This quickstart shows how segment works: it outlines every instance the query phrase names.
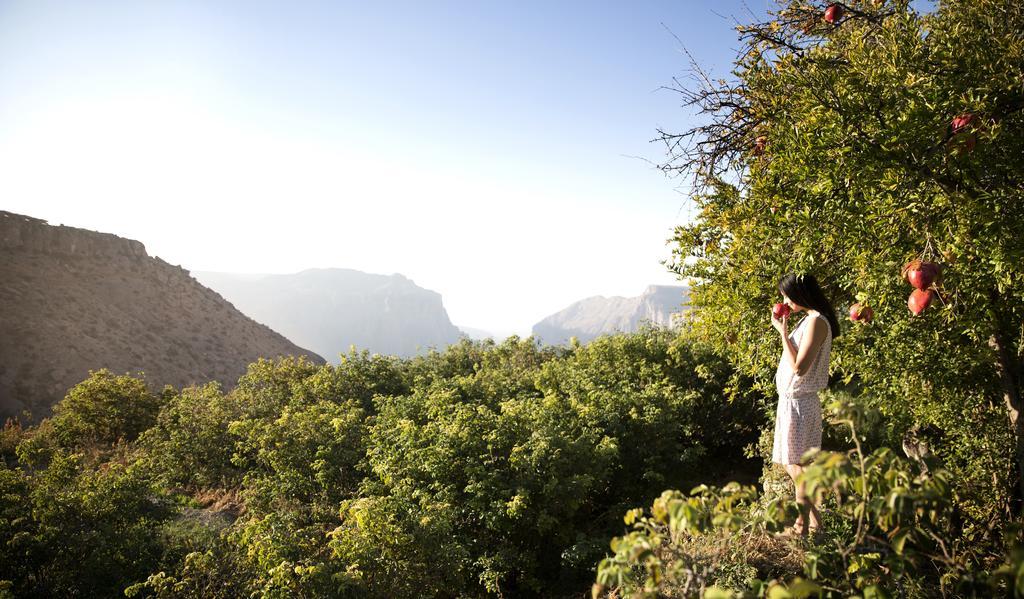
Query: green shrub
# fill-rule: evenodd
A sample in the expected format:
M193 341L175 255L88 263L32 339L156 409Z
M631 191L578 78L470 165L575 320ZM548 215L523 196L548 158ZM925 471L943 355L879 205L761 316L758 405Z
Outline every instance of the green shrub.
M108 445L121 441L132 441L155 421L161 402L161 398L150 393L143 379L125 375L115 375L106 368L90 372L89 377L71 388L66 396L54 406L50 431L56 444L64 449L77 449Z
M730 402L723 387L729 378L728 365L709 353L677 342L674 333L650 327L631 335L610 335L571 349L541 349L515 339L476 355L468 343L454 349L455 357L439 355L416 363L421 372L408 395L375 397L376 415L369 429L367 458L371 473L361 486L361 499L348 508L332 542L340 559L356 564L353 573L374 597L399 592L390 573L398 560L404 570L423 576L424 596L434 588L470 595L518 593L570 593L584 583L615 521L612 515L637 497L650 497L668 481L694 480L713 467L708 457L743 461L739 449L755 435L757 419L752 396L737 392ZM400 541L388 542L378 530L401 530ZM433 553L442 554L441 562L411 563ZM383 542L390 550L376 556L371 550Z
M219 383L212 382L202 386L187 387L168 397L156 418L154 425L140 436L138 443L165 486L193 489L208 488L230 488L239 485L245 471L230 463L235 451L236 437L229 433L228 426L237 419L242 418L246 410L235 395L223 395Z
M32 511L33 561L30 573L15 582L25 594L48 596L120 596L125 587L145 577L158 564L162 550L158 540L158 528L171 514L164 504L156 499L157 495L144 469L133 464L112 460L96 467L85 466L81 455L57 452L46 469L31 476L29 498Z
M754 488L732 483L722 488L698 486L688 496L678 491L666 491L655 501L647 517L640 508L627 511L625 520L634 530L610 543L615 554L600 561L594 593L598 597L612 591L632 596L717 597L805 597L880 597L991 596L1019 589L1012 580L1022 559L1019 549L1012 549L1006 566L999 569L998 548L972 543L964 533L962 516L957 507L958 489L947 470L925 471L883 447L865 455L856 431L857 411L852 405L837 400L828 406L835 423L848 425L854 449L846 452L820 451L801 476L809 493L822 507L826 538L811 543L798 539L789 541L789 553L801 556L802 572L778 572L785 559L759 560L763 553L751 548L778 540L773 534L795 521L800 508L792 498L761 499ZM1016 548L1020 539L1008 535L1007 541ZM728 547L740 549L730 555Z
M324 365L317 371L301 379L292 391L293 398L305 402L312 402L326 400L338 403L346 403L354 400L368 414L373 412L373 396L379 394L388 395L408 393L409 385L405 379L404 364L400 359L390 355L370 354L369 350L358 351L353 346L347 355L342 355L339 365Z

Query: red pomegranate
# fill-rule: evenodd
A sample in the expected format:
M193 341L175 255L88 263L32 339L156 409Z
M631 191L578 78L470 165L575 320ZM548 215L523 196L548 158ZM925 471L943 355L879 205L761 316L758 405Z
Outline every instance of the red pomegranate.
M935 294L930 290L915 289L908 298L908 307L914 315L918 315L929 306Z
M978 117L971 113L967 112L959 115L954 118L951 123L952 132L954 135L973 127L977 124Z
M977 116L969 112L965 112L953 118L950 125L951 135L956 138L951 138L947 144L947 148L955 150L959 152L972 152L975 148L977 144L977 131L980 121Z
M826 9L824 13L824 20L830 24L834 25L842 18L843 12L843 7L839 4L830 4Z
M791 313L791 309L787 304L783 303L776 303L773 307L772 313L775 319L781 319L787 316Z
M866 323L870 323L873 317L873 310L868 306L864 306L859 303L855 303L850 307L849 316L850 320L855 322L862 321Z
M914 287L919 290L925 290L929 288L935 280L939 273L939 269L938 265L932 262L918 260L914 260L905 265L903 271L903 277Z

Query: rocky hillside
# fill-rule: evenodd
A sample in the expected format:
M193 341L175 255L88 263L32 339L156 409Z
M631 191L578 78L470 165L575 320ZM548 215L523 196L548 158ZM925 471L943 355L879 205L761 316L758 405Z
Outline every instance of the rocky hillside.
M305 347L309 347L335 364L348 351L351 345L377 353L407 357L425 352L432 346L441 350L464 334L451 323L439 293L422 288L401 274L382 275L341 268L305 270L296 274L254 275L207 272L194 273L199 281L222 294L242 311Z
M29 409L36 420L49 414L49 409L72 386L87 377L90 369L108 368L118 374L144 372L149 386L158 391L165 384L179 386L216 380L229 389L246 370L246 365L260 357L303 354L319 364L323 358L290 342L280 334L242 314L217 293L198 283L186 270L149 256L141 242L74 227L52 226L36 218L0 211L0 364L0 418Z
M581 300L533 325L532 333L544 344L564 344L574 335L582 344L603 334L618 332L633 332L646 320L660 326L673 326L681 313L685 311L689 300L689 289L684 286L650 285L641 296L633 297L615 296L611 297L595 296Z

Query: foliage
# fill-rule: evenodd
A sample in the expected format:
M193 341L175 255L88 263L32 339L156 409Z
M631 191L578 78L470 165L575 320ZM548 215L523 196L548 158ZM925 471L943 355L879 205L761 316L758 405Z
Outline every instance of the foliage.
M683 95L707 116L707 122L681 134L664 134L670 153L666 170L693 174L697 220L676 229L673 270L693 281L694 333L730 357L739 374L749 375L768 393L780 346L767 318L780 275L788 271L813 271L842 314L856 300L874 308L874 322L848 324L832 350L835 378L869 390L877 408L904 432L914 425L935 427L943 441L933 448L972 493L961 498L965 511L982 526L1005 515L1024 478L1014 470L1024 466L1024 419L1016 418L1022 407L1024 319L1024 131L1024 37L1024 6L1008 0L942 0L933 13L916 14L905 0L848 2L842 18L833 26L823 21L824 2L791 0L764 22L738 28L745 48L735 62L733 81L701 79ZM915 318L905 306L911 287L901 278L901 265L916 257L934 261L943 269L933 306ZM976 126L954 131L952 120L966 112L977 116Z
M721 467L714 458L735 453L736 448L755 438L766 421L756 417L760 396L749 391L749 381L741 380L747 387L729 388L726 383L732 373L728 363L702 345L689 343L664 331L649 328L646 334L606 338L542 368L537 385L549 395L564 396L591 427L608 432L618 441L619 466L611 487L629 503L665 487L669 479L659 474L667 472L694 484L718 473Z
M315 372L301 379L300 383L292 390L292 397L305 401L327 400L337 403L344 403L353 400L368 414L373 413L373 395L396 395L408 392L409 385L405 362L394 356L388 355L372 354L366 349L359 351L353 346L347 355L340 356L340 363L336 366L325 365Z
M260 358L255 362L248 365L247 371L239 380L233 392L235 400L242 410L241 417L248 419L275 418L297 393L307 379L316 375L322 368L311 362L304 356L289 356L275 360Z
M110 444L120 441L131 441L150 426L160 403L160 398L150 393L145 385L144 380L127 375L116 376L106 368L90 372L89 378L74 386L63 400L56 405L52 419L54 434L59 445L65 448L79 448L89 444Z
M234 525L229 537L245 568L252 572L252 583L258 586L261 596L314 597L331 593L339 564L331 559L327 535L339 524L338 505L354 495L363 477L361 463L365 454L365 429L363 413L356 399L342 405L324 400L305 406L287 406L275 421L248 420L232 423L230 432L239 437L242 453L255 456L253 463L242 464L246 472L242 493L247 513Z
M625 596L714 597L884 597L985 596L1024 591L1016 580L1022 550L1012 549L1009 563L999 568L983 550L963 539L956 498L958 491L947 470L923 471L883 447L867 455L860 450L855 422L859 419L853 406L838 401L828 406L834 422L848 425L855 448L847 452L819 451L801 477L813 499L828 508L824 515L829 536L818 543L788 538L790 553L802 555L802 572L778 573L781 558L758 563L754 551L724 557L723 547L745 547L779 538L775 533L794 521L801 508L791 498L761 499L753 487L731 483L722 488L699 485L687 495L675 490L665 491L653 504L648 517L640 507L626 512L625 522L634 529L610 543L614 554L599 563L594 597L614 591ZM730 577L735 560L750 567L746 581ZM1022 547L1015 531L1006 537L1014 547Z
M140 596L167 599L189 598L194 599L229 599L249 595L243 581L234 577L235 571L229 562L231 554L222 554L209 550L191 552L186 555L178 569L170 574L163 570L149 575L146 580L127 587L123 594L128 597L136 597Z
M36 527L31 516L32 505L30 497L31 488L29 479L21 469L12 469L0 463L0 564L5 565L0 573L0 585L7 582L8 588L28 586L28 581L35 575L34 566L40 552L39 544L34 535Z
M17 451L17 446L26 439L27 435L26 429L21 423L20 419L14 418L8 418L0 430L0 461L9 467L15 466L18 460Z
M228 433L228 425L243 416L245 409L234 395L224 396L218 383L212 382L202 386L187 387L169 396L156 418L153 426L141 435L138 443L166 487L201 488L238 486L244 471L231 464L236 439Z
M668 481L696 480L710 451L725 453L730 436L732 452L755 435L750 416L754 411L749 396L727 406L715 377L726 366L711 354L672 344L672 333L651 328L634 335L605 336L556 359L512 337L497 351L444 373L449 377L421 376L410 395L377 398L377 413L369 434L367 457L373 474L364 484L360 500L350 505L343 524L334 533L333 545L340 554L356 552L362 579L374 595L402 594L391 572L396 563L411 564L432 552L438 554L435 575L426 578L426 595L452 590L464 594L522 592L563 592L582 581L581 573L597 558L614 512L637 496L651 496ZM518 373L504 384L493 384L498 373ZM455 347L455 358L473 354ZM708 410L719 410L717 418L708 418Z
M4 469L0 478L0 536L7 580L14 592L174 597L560 596L584 589L623 508L655 496L666 485L688 484L714 473L717 459L753 479L757 472L742 457L741 447L754 442L764 422L758 394L724 387L732 372L727 361L671 332L651 326L631 335L607 335L584 346L540 347L533 338L461 343L408 360L353 351L338 365L317 366L295 358L256 361L228 394L216 383L165 391L139 419L152 425L136 437L119 433L113 443L97 444L86 433L76 434L81 450L57 442L70 427L54 418L24 430L12 424L3 437L19 459L17 469ZM90 381L68 394L73 407L57 406L62 418L112 404L108 388ZM120 389L142 389L142 382L119 380ZM96 545L88 560L75 560L76 552Z
M143 470L116 457L97 467L87 466L82 455L57 452L44 470L28 475L19 470L3 469L0 478L3 494L0 527L6 576L13 576L13 588L18 596L100 596L119 595L128 584L146 575L159 559L161 548L156 537L156 529L170 514L158 497Z
M822 1L789 0L768 22L739 28L744 47L731 82L705 77L683 99L708 115L708 122L682 134L663 133L670 155L665 170L693 173L698 219L676 229L673 270L693 283L691 322L683 335L651 328L566 347L539 347L533 338L461 342L406 360L351 350L336 367L292 357L254 362L229 393L214 383L151 394L141 379L93 371L37 427L6 426L0 435L0 595L210 597L574 596L593 581L593 565L599 562L596 593L726 597L1022 595L1024 564L1019 522L1010 520L1024 452L1021 349L1024 344L1024 176L1023 7L1006 0L942 0L933 14L915 14L907 0L851 0L835 24L822 20ZM749 485L769 450L773 372L781 349L766 317L781 273L815 271L842 313L855 300L873 307L874 321L847 325L832 354L838 419L858 428L847 440L833 431L803 479L823 506L827 537L806 543L776 536L799 512L780 473L766 470L760 491ZM921 315L909 316L900 265L916 257L941 263L936 302ZM894 455L907 433L925 436L935 456L910 463ZM968 113L978 117L961 131L952 122ZM606 544L620 529L622 512L633 529ZM851 405L873 417L867 430ZM716 485L737 473L744 484ZM653 501L651 514L629 507Z

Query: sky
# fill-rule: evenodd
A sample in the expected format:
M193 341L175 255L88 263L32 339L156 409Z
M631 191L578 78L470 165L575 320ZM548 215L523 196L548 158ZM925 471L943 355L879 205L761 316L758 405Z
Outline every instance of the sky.
M667 86L688 73L684 46L712 75L726 78L738 45L734 18L745 23L776 4L763 0L584 2L495 1L429 2L94 1L0 0L0 209L139 240L151 255L193 271L290 274L309 268L350 268L378 274L402 273L422 287L439 292L452 323L498 334L529 335L532 324L586 296L637 296L651 284L681 284L662 262L671 259L671 231L692 216L683 180L667 177L653 165L666 160L656 129L683 131L697 118Z

